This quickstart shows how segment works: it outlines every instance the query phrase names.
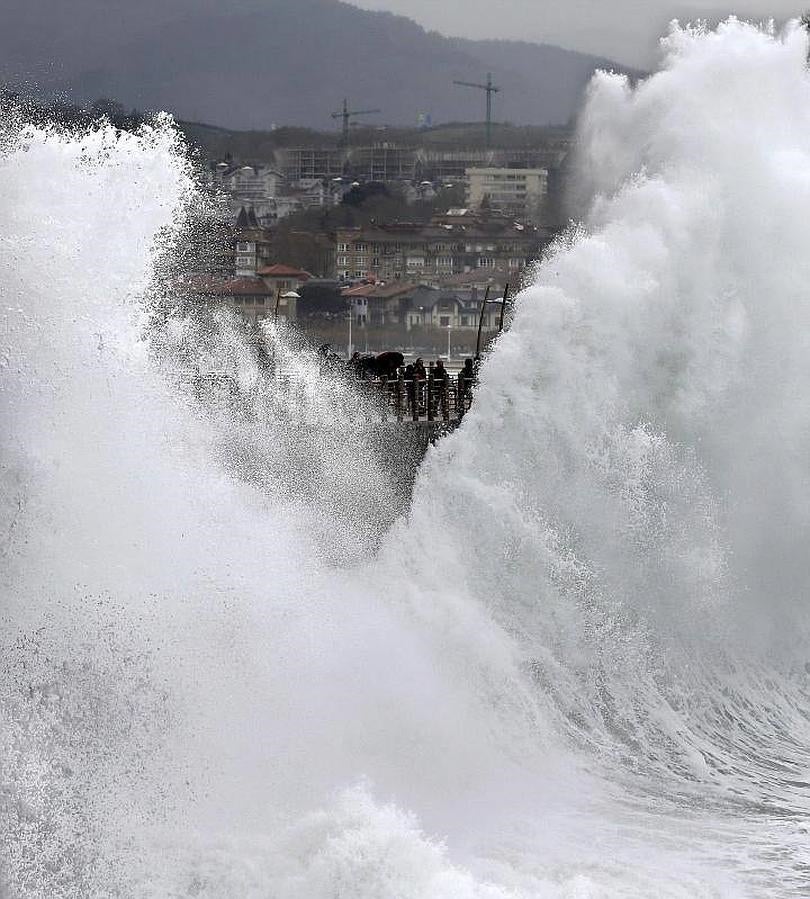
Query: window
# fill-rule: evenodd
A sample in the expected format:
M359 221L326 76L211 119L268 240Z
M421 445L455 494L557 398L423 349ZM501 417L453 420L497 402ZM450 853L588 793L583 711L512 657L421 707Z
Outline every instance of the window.
M367 257L362 255L356 257L355 261L356 265L361 267L365 267L367 263Z
M354 277L358 278L362 278L364 274L362 270L356 270L354 273Z
M347 252L349 249L349 244L344 242L340 242L342 243L338 243L338 247L337 247L339 252Z
M237 252L251 252L254 250L254 246L251 242L247 242L239 241L236 246Z
M364 242L359 242L354 245L355 252L364 252L367 250L367 246Z
M343 266L347 265L348 259L346 255L339 255L336 260L338 265Z
M439 321L440 327L449 327L450 323L450 316L440 316Z
M495 259L492 257L480 257L478 261L478 268L495 268Z

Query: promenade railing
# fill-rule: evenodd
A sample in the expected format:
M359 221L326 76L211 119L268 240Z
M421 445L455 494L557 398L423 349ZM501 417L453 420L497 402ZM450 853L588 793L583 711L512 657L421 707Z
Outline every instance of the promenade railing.
M462 372L457 375L447 374L438 376L429 371L424 378L406 378L401 370L396 376L369 379L357 377L355 383L358 389L370 398L376 398L382 421L445 422L458 422L471 407L473 393L473 379L468 377Z

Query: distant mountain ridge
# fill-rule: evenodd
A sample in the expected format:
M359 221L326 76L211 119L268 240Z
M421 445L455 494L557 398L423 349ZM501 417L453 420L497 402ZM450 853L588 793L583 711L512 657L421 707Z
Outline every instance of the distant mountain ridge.
M585 86L595 68L626 69L609 61L552 46L512 41L474 41L440 36L399 15L363 10L337 0L231 0L226 6L213 0L140 0L136 3L107 0L6 0L0 39L0 80L15 85L27 83L43 93L61 92L86 100L106 95L141 109L168 109L180 117L238 129L265 129L275 123L326 129L333 123L330 117L346 96L353 108L381 108L381 115L364 117L364 123L415 124L420 113L431 116L433 122L481 120L484 107L483 92L452 85L454 79L481 81L489 70L502 90L494 99L493 118L518 124L564 124L575 114Z

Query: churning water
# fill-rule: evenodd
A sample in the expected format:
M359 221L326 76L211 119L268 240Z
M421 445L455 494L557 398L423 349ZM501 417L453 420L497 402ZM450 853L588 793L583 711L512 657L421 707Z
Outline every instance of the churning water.
M779 35L731 21L714 32L673 30L660 71L634 89L616 75L596 76L581 123L579 197L582 219L539 265L506 333L484 366L475 405L460 429L429 452L408 500L350 397L282 334L267 333L288 385L275 395L233 320L188 315L155 272L169 270L200 200L171 128L162 122L136 136L104 130L72 137L7 123L0 158L0 288L2 295L0 545L3 591L0 678L0 895L10 897L257 897L279 899L509 899L606 896L802 896L810 893L810 691L807 594L810 583L810 90L806 36L794 27ZM193 389L194 371L229 370L242 399Z

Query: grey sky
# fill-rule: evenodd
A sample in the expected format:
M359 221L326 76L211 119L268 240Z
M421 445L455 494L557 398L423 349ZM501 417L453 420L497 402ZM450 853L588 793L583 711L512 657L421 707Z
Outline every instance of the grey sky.
M731 13L758 21L773 17L780 21L801 14L803 4L786 0L731 0L726 4L692 0L536 0L349 0L355 5L370 9L384 9L413 18L425 27L452 36L476 38L509 38L552 43L572 49L604 55L628 64L647 66L655 59L658 39L671 19L721 18Z

